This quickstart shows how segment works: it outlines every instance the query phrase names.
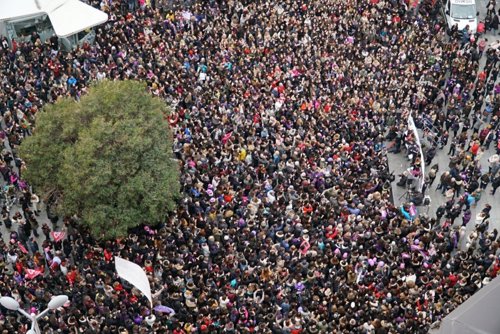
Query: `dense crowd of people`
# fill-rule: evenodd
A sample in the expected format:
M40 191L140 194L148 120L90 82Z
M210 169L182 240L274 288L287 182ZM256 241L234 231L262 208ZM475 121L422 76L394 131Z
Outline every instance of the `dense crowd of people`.
M479 153L499 151L499 117L498 50L485 46L484 37L450 38L435 11L394 0L384 1L191 1L184 7L173 1L87 1L109 13L110 21L96 29L96 43L84 45L69 53L59 49L57 37L42 43L35 32L29 41L0 42L0 107L4 147L0 169L6 184L1 221L10 232L9 242L2 244L0 294L15 297L27 311L36 313L44 309L51 295L65 294L70 297L68 304L39 321L44 333L423 333L496 276L500 267L497 233L488 227L490 205L485 205L476 228L470 235L464 234L468 210L478 199L470 200L500 176L493 158L488 172L477 167ZM75 226L73 218L65 218L62 227L54 213L48 212L53 225L39 226L40 200L23 180L24 163L15 149L36 127L35 119L45 103L55 102L60 96L80 97L93 80L145 80L152 94L162 97L174 108L168 117L174 136L174 152L181 165L183 197L176 211L158 228L136 228L124 239L99 243ZM391 177L387 162L387 140L395 153L404 150L410 155L412 172L432 160L432 152L455 144L450 172L438 182L445 195L451 188L450 201L433 217L407 214L408 207L396 208L391 197ZM151 310L145 297L115 274L113 256L120 256L144 267L151 281L155 307ZM16 313L0 306L0 332L25 334L30 324ZM406 127L409 113L425 134L427 162L410 153L415 140ZM431 187L439 167L426 176L426 187ZM157 317L151 329L145 320L152 312ZM482 56L487 58L485 68L478 66ZM17 195L21 208L12 205Z

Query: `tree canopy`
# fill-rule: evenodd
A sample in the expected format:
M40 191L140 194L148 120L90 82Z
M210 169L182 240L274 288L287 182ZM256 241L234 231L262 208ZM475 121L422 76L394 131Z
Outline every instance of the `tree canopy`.
M178 165L172 154L172 139L169 126L163 115L170 111L163 101L150 95L142 83L130 81L103 81L91 87L79 102L64 97L53 104L47 105L37 117L33 135L25 139L20 148L21 155L27 166L24 176L45 198L55 198L55 211L67 216L76 214L96 238L105 239L125 236L129 228L140 224L153 225L163 220L168 212L174 209L179 190L179 176Z

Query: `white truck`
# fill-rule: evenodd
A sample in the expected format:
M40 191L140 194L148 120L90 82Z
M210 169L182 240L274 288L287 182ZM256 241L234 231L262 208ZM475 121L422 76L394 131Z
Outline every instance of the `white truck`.
M448 29L451 29L456 23L458 26L458 30L462 31L468 24L470 33L476 33L477 29L478 21L477 17L479 13L476 6L476 0L443 0L443 6L442 6Z

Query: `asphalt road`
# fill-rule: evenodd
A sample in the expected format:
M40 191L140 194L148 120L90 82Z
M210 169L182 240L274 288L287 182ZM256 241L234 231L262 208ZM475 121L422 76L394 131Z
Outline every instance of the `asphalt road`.
M436 155L431 164L439 163L439 171L433 185L426 191L426 195L430 196L431 202L428 207L420 206L418 210L420 214L427 213L431 217L435 217L435 213L438 206L447 201L445 196L441 195L441 191L436 191L436 187L439 182L439 177L444 170L448 170L449 160L450 156L447 155L448 149L452 139L452 134L447 146L441 150L438 150ZM466 236L474 229L475 217L487 203L492 206L489 231L495 228L500 231L500 193L498 190L495 197L490 194L491 184L489 184L485 191L482 192L481 198L475 207L471 208L472 214L471 222L467 225ZM396 175L400 174L409 167L409 162L404 152L396 154L388 153L389 163L389 168ZM395 182L392 183L393 196L395 205L400 205L407 201L405 194L406 189L402 187L397 186L396 183L399 178L397 177ZM491 145L489 150L484 151L480 159L481 172L488 171L488 158L495 153L494 145ZM477 0L477 8L480 13L479 19L484 20L486 13L486 6L489 0ZM500 36L488 32L479 38L488 38L488 45L498 41L500 44ZM480 61L480 69L485 65L485 55ZM461 225L461 216L455 221L455 225ZM426 166L427 173L431 166ZM497 4L497 11L500 6Z

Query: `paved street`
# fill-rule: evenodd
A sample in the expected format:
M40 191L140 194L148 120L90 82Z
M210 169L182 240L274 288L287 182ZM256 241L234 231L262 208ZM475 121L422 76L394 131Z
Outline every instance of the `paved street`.
M436 191L436 187L439 182L439 177L444 170L448 167L450 157L446 154L448 151L449 145L442 150L439 150L432 164L438 163L440 167L437 177L432 187L425 193L431 197L431 203L429 207L419 207L419 212L424 213L428 212L429 216L435 216L436 208L447 200L443 197L439 191ZM489 185L486 191L482 193L481 199L477 206L472 209L473 215L473 219L485 204L488 203L492 205L490 224L490 229L496 228L500 230L500 192L494 197L490 195L491 185ZM395 175L400 174L410 166L403 152L398 154L393 154L389 153L389 164L390 170L395 172ZM404 196L400 197L406 192L405 188L396 186L397 178L392 187L394 200L396 205L400 205L406 200ZM40 204L42 210L41 215L37 217L39 222L39 233L41 237L37 238L40 244L43 239L43 235L41 232L41 226L46 222L52 229L53 227L46 215L45 206ZM477 0L477 9L480 13L478 17L479 21L484 21L486 14L488 0ZM487 160L490 155L494 153L493 145L488 152L484 152L481 158L481 163L482 171L487 170L488 166ZM488 38L488 46L496 42L500 43L500 36L488 32L480 38ZM3 225L0 229L4 241L8 243L9 237L9 232ZM11 210L11 217L18 211L22 213L21 206L15 205ZM468 224L468 234L474 228L474 224ZM14 223L11 230L16 231L18 225ZM62 228L62 223L60 220L56 230ZM481 66L484 66L485 58L481 59ZM462 220L457 219L456 223ZM448 143L451 143L451 137Z
M446 147L438 151L431 165L439 163L439 171L433 185L426 191L426 195L430 195L431 203L429 207L419 207L419 213L428 213L430 217L435 217L436 208L447 200L442 194L441 196L441 192L436 190L441 173L448 169L450 157L447 153L454 134L450 134L450 138ZM471 208L472 216L471 222L467 226L466 234L469 234L474 228L475 217L487 203L492 206L490 222L490 230L496 228L500 231L500 192L497 192L495 197L490 194L491 188L491 184L489 184L485 191L482 192L481 199L475 207ZM406 170L409 166L409 162L404 152L396 154L389 153L389 166L396 176ZM395 184L400 178L398 176L392 184L393 194L395 205L400 205L407 200L404 195L406 188L400 187ZM492 144L489 150L483 152L480 159L481 171L483 172L488 171L488 158L496 152ZM477 2L480 20L484 20L486 13L486 5L488 1L484 0L478 0ZM500 41L500 37L489 32L480 38L488 38L488 45ZM484 55L480 62L481 70L485 63ZM456 225L461 223L461 216L455 222ZM431 166L426 166L426 174L429 170Z
M439 182L439 177L443 171L448 170L449 160L450 157L446 154L448 151L449 145L442 150L439 150L435 158L433 159L432 164L438 163L440 169L432 186L425 193L431 197L431 203L429 208L423 206L419 207L419 213L428 213L430 217L435 217L436 208L447 200L445 196L441 195L441 191L436 191L436 187ZM490 231L494 228L500 229L500 192L497 191L495 197L490 194L491 184L482 192L481 199L475 208L470 208L473 213L471 223L467 225L467 232L470 233L474 228L474 219L477 213L488 203L492 206L490 222ZM389 167L397 175L401 173L409 167L409 163L404 153L403 152L396 154L389 153ZM400 197L405 193L406 189L395 184L399 179L397 176L396 181L392 185L394 200L396 205L400 205L406 201L405 197ZM484 152L481 158L481 171L488 171L488 157L496 152L491 146L489 151ZM455 224L461 224L460 216L455 222ZM430 166L426 166L426 171L428 170Z
M60 231L63 226L62 220L61 218L55 228L47 217L46 208L43 203L39 203L39 207L41 211L38 217L37 215L38 227L37 231L39 235L37 241L40 246L45 238L41 228L43 224L47 224L52 231ZM10 233L18 230L18 224L13 220L11 229L7 229L5 225L2 224L0 227L0 231L2 238L4 242L8 243L10 239ZM15 204L11 207L10 211L10 215L11 219L18 211L22 215L22 209L19 201L20 191L18 197ZM4 144L5 149L10 150L10 146L6 140ZM18 168L14 166L13 169L16 173L20 173L19 172ZM5 185L2 181L0 184L1 188Z

